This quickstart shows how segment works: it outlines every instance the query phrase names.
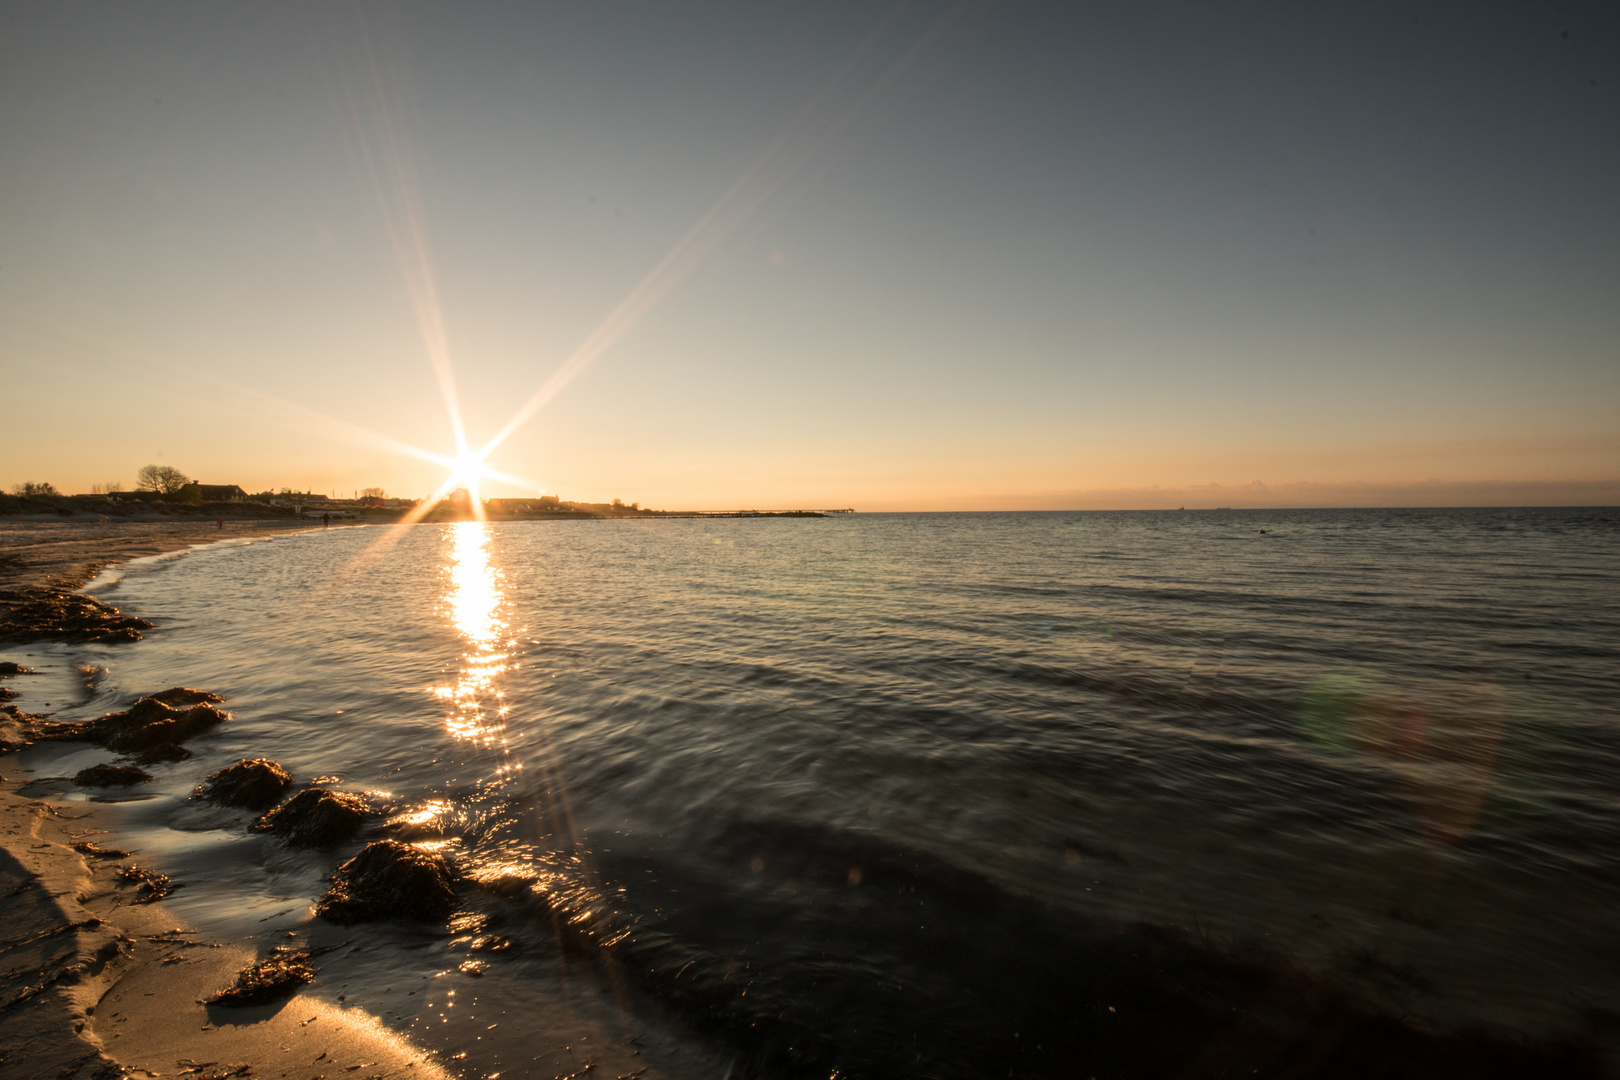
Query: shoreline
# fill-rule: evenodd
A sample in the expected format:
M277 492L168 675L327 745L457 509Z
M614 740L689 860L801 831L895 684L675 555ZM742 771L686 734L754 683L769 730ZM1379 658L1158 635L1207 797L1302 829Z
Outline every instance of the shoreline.
M128 521L76 520L72 521L0 517L0 589L53 587L79 590L105 569L134 559L155 556L220 541L265 538L323 528L321 523L275 519L225 519L222 528L216 519ZM354 527L347 523L335 527Z
M138 851L140 833L120 808L120 795L103 796L55 773L66 748L90 749L91 743L45 742L13 752L0 741L0 895L6 896L7 927L0 929L0 951L8 955L0 975L0 1078L135 1078L182 1075L201 1080L259 1076L298 1080L397 1080L439 1080L486 1075L487 1069L427 1031L408 1031L340 994L354 975L340 956L315 961L315 982L272 1004L241 1007L205 1005L203 999L231 985L239 973L280 946L320 956L338 949L344 930L315 917L314 896L305 901L306 913L274 933L203 932L164 902L138 903L141 882L120 877L127 867L173 873L161 854ZM321 523L257 522L113 523L19 522L0 518L0 591L74 591L130 561L222 543L259 540L323 527ZM523 1005L540 1005L526 1032L509 1026L485 1043L515 1065L507 1075L563 1076L586 1073L663 1080L671 1073L643 1058L638 1035L662 1042L645 1030L627 1034L612 1020L571 999L539 1000L526 994ZM0 688L15 691L0 722L56 721L49 706L70 701L72 672L41 667L40 674L0 678ZM11 640L0 603L0 659L33 664L33 653L69 651L84 640L65 637Z
M231 1009L201 1003L257 957L243 943L210 940L158 903L135 903L138 885L119 872L142 863L139 852L122 850L115 804L91 802L67 779L34 777L33 756L26 750L0 759L0 895L6 896L6 925L0 936L6 963L0 979L0 1077L149 1077L184 1072L201 1079L256 1075L314 1079L332 1073L444 1080L452 1076L421 1049L368 1014L303 993L270 1005ZM122 563L220 541L267 538L321 526L279 521L97 523L0 521L0 587L75 590ZM28 674L5 680L5 687L27 696Z

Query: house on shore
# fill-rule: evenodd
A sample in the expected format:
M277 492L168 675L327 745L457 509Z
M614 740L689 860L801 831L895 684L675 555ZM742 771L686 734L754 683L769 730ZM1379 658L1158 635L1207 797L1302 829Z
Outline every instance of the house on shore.
M248 497L246 492L238 485L205 485L192 480L189 487L195 491L200 502L228 502L243 501Z

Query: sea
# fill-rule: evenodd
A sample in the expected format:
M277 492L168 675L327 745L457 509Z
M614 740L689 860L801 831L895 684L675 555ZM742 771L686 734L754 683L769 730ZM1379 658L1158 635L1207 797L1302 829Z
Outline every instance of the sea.
M816 518L635 519L332 528L139 560L101 577L87 591L157 624L139 644L28 647L32 661L73 675L49 710L64 720L98 715L172 684L218 691L234 719L118 801L122 841L186 885L163 903L207 932L267 948L293 933L323 947L311 992L373 1014L467 1077L591 1075L592 1047L612 1042L660 1075L706 1077L1083 1075L1115 1021L1153 1040L1157 1002L1208 1011L1210 1001L1284 1011L1301 986L1432 1032L1584 1041L1613 1063L1620 1030L1620 509L1403 509L1357 510L840 514ZM302 850L246 829L253 816L189 798L205 775L242 757L272 757L306 783L363 794L398 834L446 854L460 875L461 907L448 923L327 927L311 911L333 869L363 844ZM107 752L62 744L43 769L69 775Z

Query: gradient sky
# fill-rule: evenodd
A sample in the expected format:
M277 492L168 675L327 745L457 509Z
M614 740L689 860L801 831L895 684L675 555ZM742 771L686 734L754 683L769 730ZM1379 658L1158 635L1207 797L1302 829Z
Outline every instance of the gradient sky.
M918 3L905 4L9 5L0 26L0 485L38 479L78 492L161 461L209 483L425 495L446 470L387 448L387 439L453 455L441 370L449 373L469 440L481 445L560 370L571 377L488 460L529 483L485 483L485 494L628 500L659 507L854 506L863 509L1620 501L1620 19L1613 5Z

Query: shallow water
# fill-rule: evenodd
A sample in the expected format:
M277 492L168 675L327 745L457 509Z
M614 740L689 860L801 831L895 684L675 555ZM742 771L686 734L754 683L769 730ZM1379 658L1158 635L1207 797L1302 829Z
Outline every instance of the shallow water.
M1579 1032L1610 1039L1620 997L1620 515L1614 509L865 515L795 519L514 523L333 530L143 563L90 590L159 624L143 644L43 651L108 671L63 718L120 707L132 694L182 682L226 693L235 719L128 805L130 825L189 885L167 903L224 934L268 936L304 922L330 868L353 851L293 851L241 829L247 818L183 801L203 775L241 756L266 756L416 817L464 871L487 882L452 929L362 927L317 984L452 1052L469 1073L522 1075L536 1048L485 1025L495 1013L568 1008L675 1074L713 1075L741 1061L767 1074L962 1075L1063 1041L1063 965L1136 923L1185 928L1192 940L1245 955L1260 949L1441 1029L1483 1023L1525 1033ZM469 957L488 965L481 980L455 973ZM107 756L79 748L62 769Z

